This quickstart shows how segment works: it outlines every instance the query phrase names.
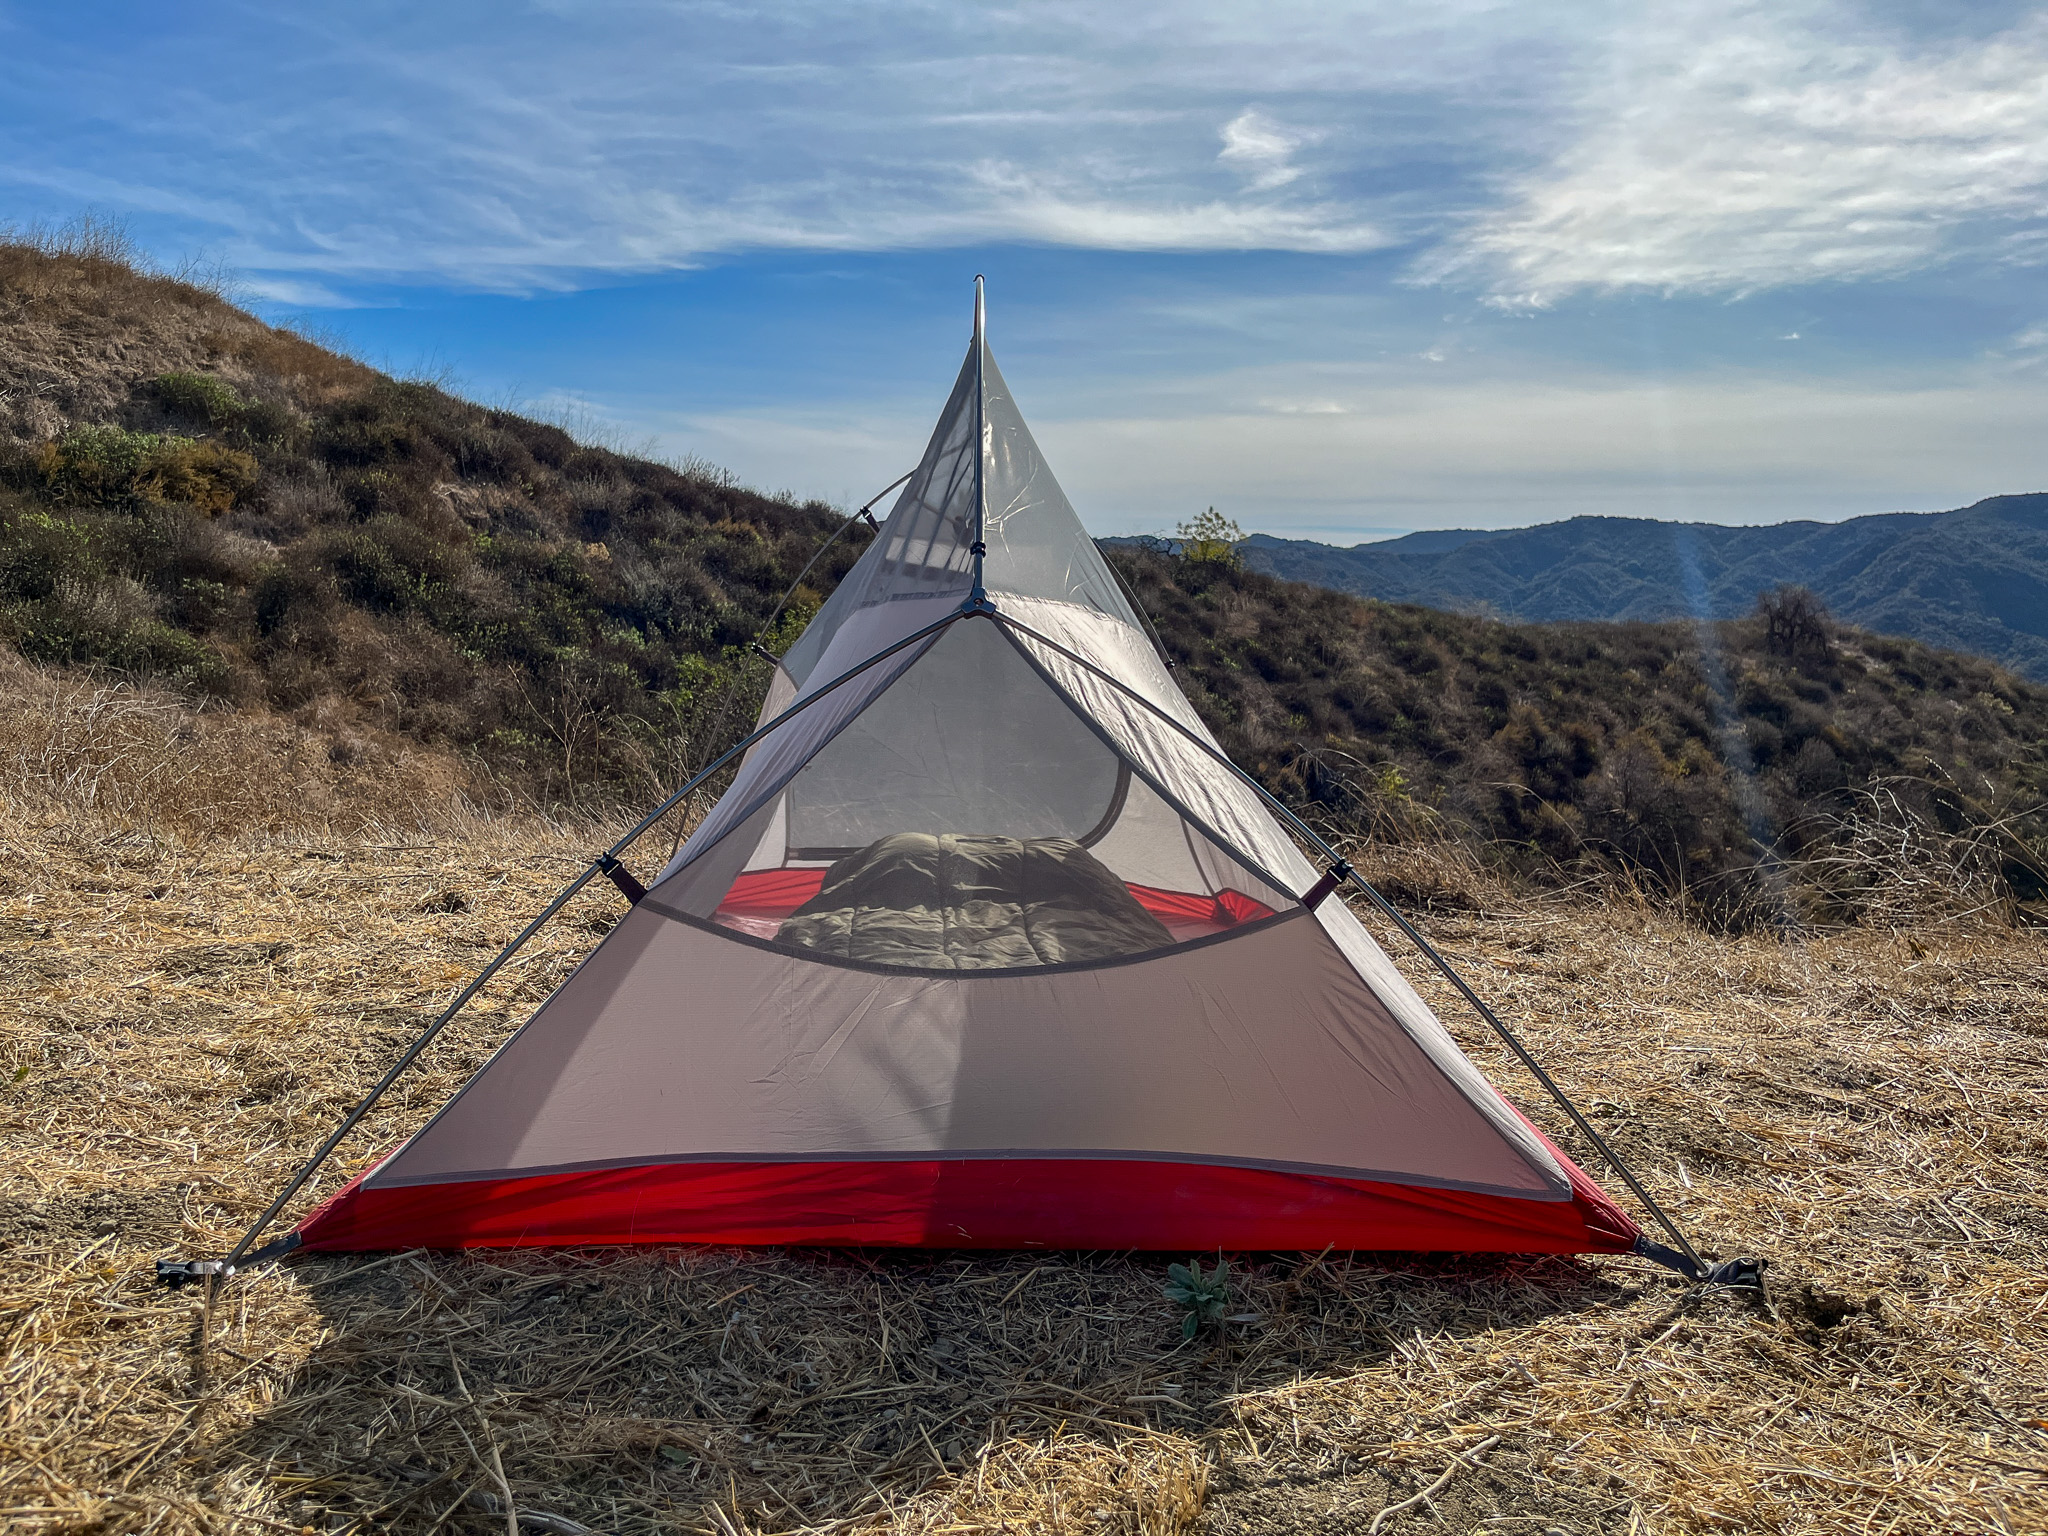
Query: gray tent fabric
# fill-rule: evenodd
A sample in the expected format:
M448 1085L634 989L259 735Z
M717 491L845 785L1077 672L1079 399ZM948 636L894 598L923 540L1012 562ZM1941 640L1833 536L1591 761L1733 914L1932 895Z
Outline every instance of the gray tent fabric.
M378 1184L531 1176L584 1168L679 1160L1052 1156L1203 1160L1326 1172L1551 1201L1569 1198L1564 1174L1501 1138L1464 1092L1419 1052L1306 911L1250 929L1242 936L1100 967L941 977L849 969L665 917L643 902L442 1115L373 1176Z

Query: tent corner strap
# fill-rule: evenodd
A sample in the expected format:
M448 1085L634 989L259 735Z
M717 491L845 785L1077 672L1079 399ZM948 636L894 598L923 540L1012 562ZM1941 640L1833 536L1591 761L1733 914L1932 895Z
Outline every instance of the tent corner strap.
M636 905L648 894L647 888L628 871L621 861L608 851L599 857L596 863L597 869L615 885L631 904Z
M1326 870L1322 877L1311 888L1300 897L1301 905L1312 911L1354 874L1353 865L1339 857Z

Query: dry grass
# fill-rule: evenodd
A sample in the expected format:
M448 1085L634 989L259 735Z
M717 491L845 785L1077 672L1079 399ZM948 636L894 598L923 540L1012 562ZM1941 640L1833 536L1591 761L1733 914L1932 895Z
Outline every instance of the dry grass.
M412 829L443 827L473 818L477 801L491 796L455 758L358 725L324 732L263 711L199 710L172 692L112 677L36 667L0 647L0 791L18 818L186 840L307 830L352 833L395 826Z
M272 787L230 797L276 755L261 735L218 739L216 767L154 791L165 765L77 744L97 694L35 716L17 677L0 839L0 1216L8 1345L0 1423L0 1520L50 1532L498 1531L499 1468L517 1503L609 1531L1353 1532L1451 1474L1439 1491L1383 1520L1382 1532L2048 1532L2048 1069L2048 954L2036 933L1969 921L1787 941L1715 938L1627 902L1520 899L1456 871L1428 926L1530 1037L1706 1247L1772 1260L1771 1307L1697 1298L1639 1262L1263 1254L1243 1261L1232 1307L1259 1319L1187 1346L1160 1291L1164 1256L646 1250L307 1258L239 1279L210 1304L153 1287L154 1257L217 1253L424 1018L587 856L603 834L515 818L394 816L411 792L376 796L346 833L324 814L286 816ZM603 893L572 907L393 1095L323 1188L421 1120L594 941L618 906ZM1566 1143L1514 1070L1446 1004L1474 1055ZM210 821L165 806L223 795ZM1421 890L1429 874L1410 849L1397 872Z
M151 271L119 225L87 218L56 229L0 227L0 441L34 442L56 436L72 424L106 421L129 400L135 382L172 370L206 369L239 386L261 373L282 378L305 400L327 402L364 388L377 377L370 369L292 332L268 326L231 303L223 273L205 270Z

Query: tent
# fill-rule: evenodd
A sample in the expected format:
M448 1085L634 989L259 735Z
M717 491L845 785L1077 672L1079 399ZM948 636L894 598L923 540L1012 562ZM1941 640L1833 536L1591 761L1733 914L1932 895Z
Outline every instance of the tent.
M1059 488L988 352L978 287L973 341L927 448L876 538L784 657L731 785L645 890L595 951L427 1125L300 1223L295 1245L322 1250L675 1242L1147 1249L1380 1249L1533 1252L1645 1251L1637 1225L1488 1083L1334 890L1346 868L1311 864L1249 778L1231 766L1170 675L1139 616Z

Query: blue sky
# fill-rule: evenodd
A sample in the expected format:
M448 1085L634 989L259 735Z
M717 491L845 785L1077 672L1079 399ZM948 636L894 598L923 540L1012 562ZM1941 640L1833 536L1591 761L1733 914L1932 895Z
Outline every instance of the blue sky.
M158 260L220 259L263 313L326 333L372 361L577 422L618 441L726 464L749 483L857 504L914 461L964 348L972 274L989 275L992 345L1069 494L1097 533L1163 529L1212 503L1248 528L1346 543L1415 528L1518 525L1586 512L1751 522L1952 506L2048 481L2048 9L2000 4L1286 4L667 4L33 5L0 2L0 222L57 222L86 210L122 218Z

